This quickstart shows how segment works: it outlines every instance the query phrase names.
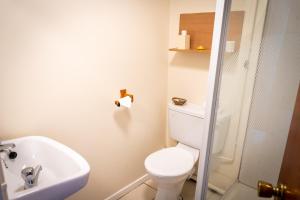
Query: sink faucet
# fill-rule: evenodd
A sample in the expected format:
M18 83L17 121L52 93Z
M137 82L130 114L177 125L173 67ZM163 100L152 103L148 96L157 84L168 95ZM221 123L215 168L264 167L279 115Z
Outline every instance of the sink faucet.
M42 169L42 167L41 165L37 165L35 168L31 167L24 168L21 172L21 175L25 182L24 187L24 189L28 189L33 187L37 185L38 181L39 175Z
M11 150L17 146L13 143L9 143L7 144L0 144L0 153L2 152L6 152L10 160L11 159L15 159L17 157L17 153L14 151Z
M9 150L13 148L15 148L16 145L13 143L8 143L6 144L0 144L0 152L3 152Z

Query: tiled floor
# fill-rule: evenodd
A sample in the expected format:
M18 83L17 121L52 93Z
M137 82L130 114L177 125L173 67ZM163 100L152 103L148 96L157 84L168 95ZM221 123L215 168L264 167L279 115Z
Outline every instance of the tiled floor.
M121 200L152 200L155 198L156 190L156 185L150 180L149 180L142 184L134 190L119 199ZM182 195L184 200L194 200L195 191L196 187L196 182L192 181L194 180L190 180L185 183L182 193ZM211 191L209 191L207 196L207 200L219 200L221 196Z
M228 191L230 187L234 184L235 180L236 179L232 179L225 175L217 171L213 171L215 172L210 172L209 177L209 188L211 188L216 191L221 192L219 193L223 194L227 191Z
M253 188L247 186L241 183L235 183L231 189L226 193L223 199L226 200L262 200L265 198L261 198L257 196L257 190Z
M146 184L142 184L134 190L129 193L126 195L120 198L120 200L151 200L155 198L156 190L155 190L147 185Z
M223 197L221 195L209 189L208 189L207 193L206 200L219 200Z

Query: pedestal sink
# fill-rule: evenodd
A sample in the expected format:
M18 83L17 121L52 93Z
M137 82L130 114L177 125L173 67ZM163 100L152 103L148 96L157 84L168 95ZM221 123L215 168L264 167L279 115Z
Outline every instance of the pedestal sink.
M7 159L7 156L2 154L1 157L4 158L8 168L3 167L5 180L8 186L8 194L9 200L62 200L83 188L87 183L89 175L90 169L89 165L83 157L68 147L49 138L37 136L31 136L29 137L24 137L16 139L4 141L3 144L8 143L13 143L17 146L13 150L18 153L18 157L14 160ZM24 181L21 176L22 169L29 167L34 167L41 164L42 170L39 176L37 186L28 189L24 189Z

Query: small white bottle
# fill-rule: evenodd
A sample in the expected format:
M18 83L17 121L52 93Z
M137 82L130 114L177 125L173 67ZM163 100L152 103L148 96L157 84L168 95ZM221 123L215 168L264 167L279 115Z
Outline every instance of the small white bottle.
M181 49L183 50L190 49L190 35L187 35L187 31L186 30L182 30L180 35L178 35L177 42L177 49Z
M225 52L230 53L234 53L235 51L235 41L227 41L226 43Z

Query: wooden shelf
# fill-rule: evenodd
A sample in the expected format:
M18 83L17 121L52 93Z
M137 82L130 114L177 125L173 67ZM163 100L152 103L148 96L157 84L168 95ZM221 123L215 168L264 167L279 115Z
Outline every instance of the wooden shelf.
M179 33L180 34L182 30L186 30L190 36L190 48L192 49L185 50L174 48L169 49L169 51L181 52L186 53L199 53L206 54L211 52L212 38L213 34L215 13L213 12L208 12L206 13L186 13L180 14ZM244 19L244 11L231 11L229 20L228 31L226 39L228 41L236 41L236 49L239 49ZM206 48L206 50L196 50L198 46L202 46Z
M211 52L210 49L203 50L189 49L184 49L170 48L169 51L181 52L186 53L209 53Z

